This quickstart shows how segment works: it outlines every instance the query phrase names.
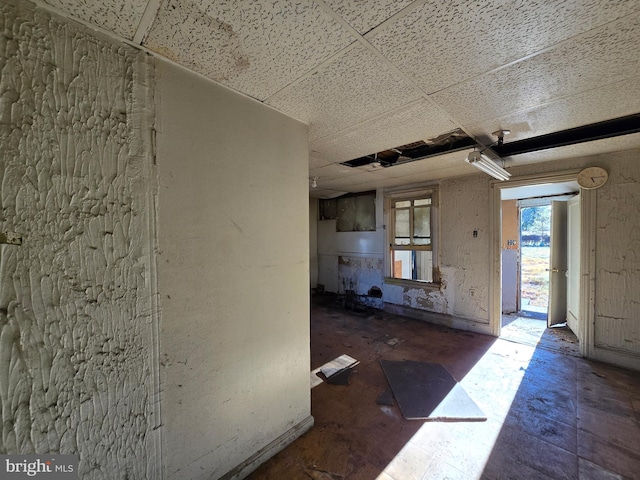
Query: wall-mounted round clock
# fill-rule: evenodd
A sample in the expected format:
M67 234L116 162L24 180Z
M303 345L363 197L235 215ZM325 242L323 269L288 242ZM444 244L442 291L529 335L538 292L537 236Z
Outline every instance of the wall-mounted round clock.
M595 189L600 187L605 184L608 178L608 174L606 170L601 167L594 166L585 168L578 173L577 177L577 181L579 185L583 188L588 189Z

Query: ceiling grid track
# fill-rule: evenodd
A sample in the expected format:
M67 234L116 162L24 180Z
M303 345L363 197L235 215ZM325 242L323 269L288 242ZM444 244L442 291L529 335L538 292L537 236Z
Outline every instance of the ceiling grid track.
M133 38L133 42L137 44L142 45L152 27L161 5L162 0L148 0L145 10L137 28L136 32Z

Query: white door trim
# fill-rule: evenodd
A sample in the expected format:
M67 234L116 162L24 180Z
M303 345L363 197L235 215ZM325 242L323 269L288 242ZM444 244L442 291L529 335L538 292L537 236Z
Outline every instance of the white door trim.
M575 181L579 169L566 171L534 175L519 176L505 182L497 181L492 181L490 185L489 199L490 243L490 270L489 274L490 288L489 298L490 328L492 335L500 336L502 309L501 272L501 240L502 228L501 195L502 189L539 184ZM581 355L585 357L593 357L595 277L595 224L596 220L595 191L581 190L581 226L580 233L582 241L582 247L580 257L581 269L580 290L581 294L580 303L580 333L579 342Z

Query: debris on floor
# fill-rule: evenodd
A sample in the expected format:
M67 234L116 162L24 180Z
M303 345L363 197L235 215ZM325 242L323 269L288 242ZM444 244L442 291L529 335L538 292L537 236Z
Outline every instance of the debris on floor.
M351 375L355 371L353 367L349 367L335 373L329 377L326 377L326 383L337 385L346 385L350 384L349 379Z
M346 354L344 354L316 369L311 372L311 388L312 388L320 384L325 380L329 383L339 384L344 385L348 384L349 377L353 372L353 368L361 362ZM333 378L333 382L328 380Z
M412 361L392 361L380 359L380 363L396 400L404 417L408 419L422 419L432 421L486 421L486 416L469 396L463 388L441 364Z

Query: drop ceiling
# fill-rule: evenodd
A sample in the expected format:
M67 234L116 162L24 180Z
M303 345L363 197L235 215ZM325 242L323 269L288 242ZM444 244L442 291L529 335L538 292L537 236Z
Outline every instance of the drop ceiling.
M314 0L36 0L38 5L107 31L270 106L309 125L309 176L318 178L318 187L309 190L312 196L327 198L343 194L478 172L464 161L465 152L446 153L391 168L347 167L340 163L461 129L485 147L495 141L490 132L510 128L506 143L630 115L640 113L640 3L636 0L478 0L474 1ZM570 155L640 148L640 135L634 134L505 158L505 166L556 160Z

